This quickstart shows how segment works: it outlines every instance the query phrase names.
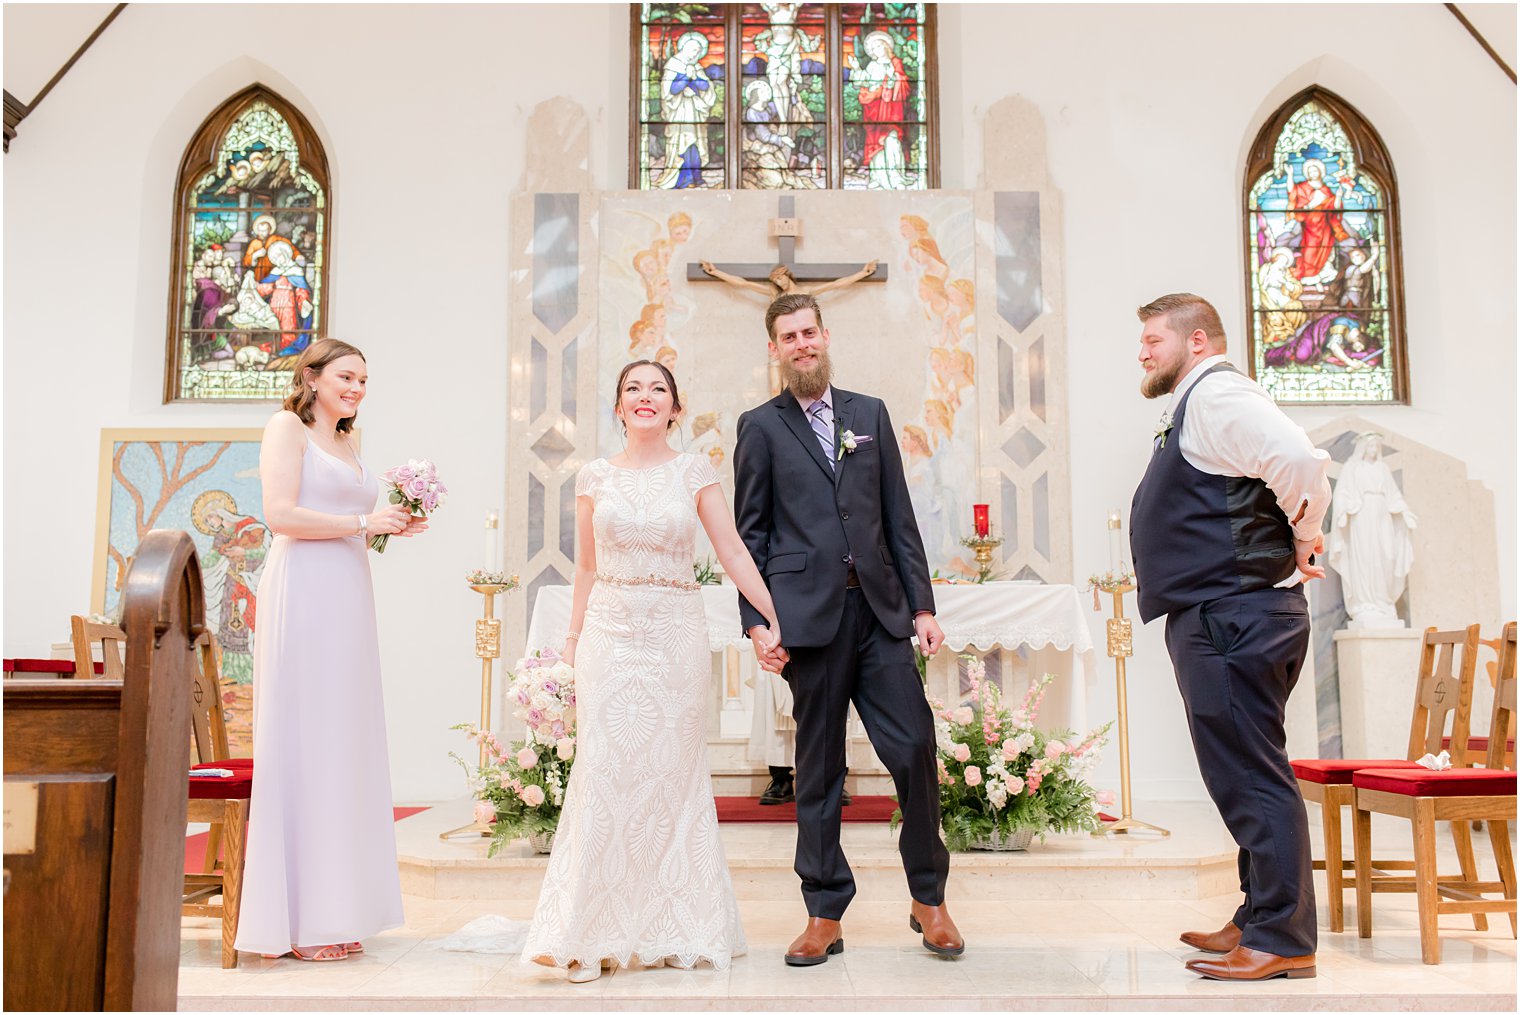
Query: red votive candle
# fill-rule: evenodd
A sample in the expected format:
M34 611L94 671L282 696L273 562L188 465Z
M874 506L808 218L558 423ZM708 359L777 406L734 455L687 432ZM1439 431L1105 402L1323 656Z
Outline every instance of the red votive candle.
M974 525L977 536L984 539L990 535L990 510L988 504L974 504L973 508L974 514Z

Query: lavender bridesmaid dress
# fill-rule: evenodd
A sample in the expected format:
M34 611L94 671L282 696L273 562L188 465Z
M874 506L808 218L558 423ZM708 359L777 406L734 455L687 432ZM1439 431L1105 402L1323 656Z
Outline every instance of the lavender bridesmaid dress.
M361 940L404 923L396 854L376 624L367 545L361 538L299 539L280 534L274 538L259 588L259 613L254 645L254 786L250 812L244 889L236 945L239 950L271 954ZM326 513L356 515L374 510L380 484L372 474L332 455L307 439L297 505Z

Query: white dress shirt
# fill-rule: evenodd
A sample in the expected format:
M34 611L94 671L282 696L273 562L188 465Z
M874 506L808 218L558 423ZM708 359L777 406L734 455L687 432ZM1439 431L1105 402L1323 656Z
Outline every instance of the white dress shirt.
M1332 494L1327 476L1329 454L1313 446L1306 432L1289 418L1257 383L1236 370L1216 373L1190 399L1179 437L1181 453L1190 466L1212 475L1263 479L1289 522L1303 512L1292 528L1297 541L1311 541L1319 536ZM1167 419L1174 414L1175 406L1204 373L1227 358L1222 354L1208 357L1195 365L1175 388L1166 410ZM1278 586L1291 586L1304 580L1299 571Z

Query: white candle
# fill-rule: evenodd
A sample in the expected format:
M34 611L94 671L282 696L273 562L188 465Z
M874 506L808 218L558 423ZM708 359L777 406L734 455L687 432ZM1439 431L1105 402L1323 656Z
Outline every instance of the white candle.
M493 511L487 514L485 522L485 570L494 571L499 569L499 538L498 515Z
M1109 566L1110 572L1117 574L1122 571L1124 558L1122 542L1122 524L1121 515L1115 510L1110 512L1108 519L1110 561Z

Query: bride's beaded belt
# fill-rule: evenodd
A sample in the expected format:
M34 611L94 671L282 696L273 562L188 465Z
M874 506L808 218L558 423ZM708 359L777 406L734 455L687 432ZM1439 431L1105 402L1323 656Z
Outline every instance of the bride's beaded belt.
M628 577L618 576L597 572L595 576L596 581L621 586L652 586L677 589L687 591L697 591L702 587L698 582L652 575L637 577Z

